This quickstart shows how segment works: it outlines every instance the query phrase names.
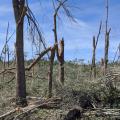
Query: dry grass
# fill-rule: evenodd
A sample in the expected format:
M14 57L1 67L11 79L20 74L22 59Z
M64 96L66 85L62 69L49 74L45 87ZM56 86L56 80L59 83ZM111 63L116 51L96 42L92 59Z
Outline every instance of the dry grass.
M112 82L115 88L115 92L110 93L110 89L109 85L107 88L106 84L106 81L110 81L113 76L108 80L104 75L103 77L98 67L97 71L98 75L97 79L90 78L90 66L86 65L87 66L70 63L66 63L65 66L65 86L63 87L60 83L58 79L58 67L57 62L54 66L53 85L53 96L59 96L63 98L63 100L61 103L61 109L57 110L40 110L36 113L32 115L31 115L29 119L34 120L41 120L62 120L64 116L67 112L70 109L76 106L80 106L82 101L82 104L86 98L91 100L96 106L101 107L109 107L108 98L112 96L113 94L115 98L120 95L120 68L118 65L116 66L109 67L109 70L113 71L111 72L119 74ZM47 98L48 94L48 83L47 78L48 66L48 62L42 61L41 61L39 65L35 66L34 71L35 71L33 77L29 77L32 75L32 70L31 73L27 73L26 79L27 83L27 95L30 96L37 96ZM9 111L15 107L15 98L15 80L13 80L8 83L5 83L8 81L12 79L13 75L11 74L6 74L4 80L2 75L0 75L0 115ZM96 95L101 101L100 105L98 105L98 104L94 97ZM94 116L89 119L93 120L93 118L96 120L96 119L100 120L103 118L96 118ZM117 106L115 102L113 106L113 108ZM84 118L87 119L88 119L88 118Z

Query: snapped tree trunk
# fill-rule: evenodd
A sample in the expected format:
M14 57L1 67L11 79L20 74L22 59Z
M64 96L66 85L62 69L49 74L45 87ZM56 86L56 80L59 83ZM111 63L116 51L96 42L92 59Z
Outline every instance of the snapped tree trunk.
M119 61L120 57L120 45L119 43L119 47L118 50L119 48L119 52L118 55L119 53L118 58Z
M15 44L16 52L16 78L17 82L16 87L16 105L23 107L25 107L27 105L26 96L26 86L25 73L24 58L24 43L23 39L24 35L23 36L24 28L24 16L23 16L25 0L13 0L14 16L15 16L16 26L16 46Z
M9 46L8 48L7 54L8 60L8 66L9 68L10 61L10 57Z
M51 47L51 53L49 67L48 77L49 87L49 91L48 96L49 98L52 97L52 86L53 76L52 78L53 74L53 67L55 54L55 45L52 49Z
M99 39L101 31L102 25L102 21L100 22L99 31L97 36L96 39L94 35L93 38L93 50L92 63L91 71L93 78L96 78L96 52L97 46Z
M64 84L64 40L61 40L60 43L60 49L59 51L58 43L57 30L57 13L59 9L59 6L54 15L54 30L53 28L55 42L56 46L56 52L57 58L59 62L59 79L63 86Z
M95 35L93 38L93 50L92 63L92 72L93 78L96 78L96 60L95 62L96 56L96 46Z
M109 2L108 1L110 0L106 0L106 27L105 40L105 47L104 60L104 74L106 74L106 72L108 64L108 54L109 50L108 52L109 48L109 37L111 29L111 27L108 32L108 23L109 9Z
M109 32L106 32L105 39L105 50L104 63L104 71L105 69L104 73L106 73L107 68L108 64L108 54L109 50L108 52L109 48Z
M59 55L59 78L62 84L64 85L64 42L63 38L60 42L60 46Z

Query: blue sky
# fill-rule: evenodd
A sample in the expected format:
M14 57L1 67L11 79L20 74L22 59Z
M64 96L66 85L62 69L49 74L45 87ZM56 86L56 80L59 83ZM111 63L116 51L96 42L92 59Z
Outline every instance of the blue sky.
M58 37L60 40L63 36L64 37L65 43L65 59L68 60L72 60L76 58L79 59L85 59L85 61L91 61L92 51L92 41L93 35L97 35L99 26L101 20L103 21L102 30L100 38L97 49L97 61L99 61L104 55L104 39L106 11L105 10L105 0L68 0L68 1L67 5L71 6L70 10L72 14L77 22L78 23L75 23L69 20L65 15L63 11L60 11L60 14L61 18L58 22ZM52 3L48 0L28 0L31 8L37 19L46 41L47 45L48 46L53 45L53 42L54 38L52 28L53 30L53 10ZM118 45L120 42L120 11L119 13L120 7L120 0L109 0L109 26L112 30L110 36L110 42L109 59L112 60L113 58ZM2 1L2 0L0 2L0 52L5 42L6 30L9 21L10 25L9 35L13 33L14 30L15 32L15 22L13 17L12 0L6 0ZM25 51L30 58L31 54L31 42L28 38L27 33L25 28ZM14 35L9 44L12 51L13 49L14 51L15 36L16 35ZM74 8L77 7L79 8Z

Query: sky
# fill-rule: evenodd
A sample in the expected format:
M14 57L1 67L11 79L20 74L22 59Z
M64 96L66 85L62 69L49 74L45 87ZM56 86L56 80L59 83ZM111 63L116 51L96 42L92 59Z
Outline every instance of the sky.
M104 41L106 13L106 9L105 8L106 4L105 0L67 0L69 1L65 4L70 7L69 8L69 9L73 16L76 21L77 22L74 22L68 18L63 10L60 11L59 14L60 19L56 20L58 21L58 38L59 40L63 37L65 41L65 60L83 59L87 62L90 61L91 63L92 55L92 40L93 36L97 36L99 28L100 21L102 21L102 28L100 37L97 48L97 53L96 60L100 62L100 59L104 57ZM40 29L42 32L46 42L47 46L53 46L54 36L52 29L53 29L53 14L54 10L52 5L51 0L27 0L29 1L29 5L35 16L39 24ZM110 38L109 59L109 60L113 60L115 53L120 42L120 11L119 13L120 7L120 0L109 0L109 22L108 27L111 28ZM8 23L8 21L10 25L9 28L9 37L15 30L15 23L13 15L12 0L1 0L0 3L0 53L5 42L6 36L6 32ZM28 37L27 29L25 26L24 32L25 30L24 49L25 52L29 58L32 57L31 50L32 52L31 42L29 38ZM15 33L9 42L10 50L14 50L15 37ZM25 20L26 24L27 20Z

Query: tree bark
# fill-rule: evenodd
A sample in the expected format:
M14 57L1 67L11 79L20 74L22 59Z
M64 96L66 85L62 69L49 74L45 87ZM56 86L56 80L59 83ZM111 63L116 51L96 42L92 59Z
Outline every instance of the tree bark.
M56 52L57 58L59 62L59 79L63 86L64 84L64 40L61 40L60 43L60 48L59 50L58 43L57 30L57 13L59 9L59 6L54 15L54 30L53 28L55 42L56 46Z
M107 67L108 63L108 54L109 50L108 52L109 48L109 36L111 29L111 27L108 31L108 24L109 10L109 0L106 0L106 5L107 3L106 8L106 27L105 40L105 47L104 60L104 74L106 74Z
M54 30L53 28L54 35L54 39L56 46L56 51L55 49L57 57L57 58L59 62L59 68L60 66L59 73L59 78L62 84L64 84L64 40L63 42L63 46L61 43L60 48L62 50L59 50L58 42L57 29L57 16L60 9L64 4L67 0L63 0L65 1L60 1L56 9L55 8L54 16L53 20L54 18Z
M59 61L59 53L58 42L57 29L57 11L58 13L57 9L54 15L54 30L53 28L54 36L54 41L56 45L56 52L57 58ZM59 10L59 9L58 8L58 10Z
M96 60L95 62L96 56L96 47L95 43L96 45L95 37L94 35L93 40L93 50L92 63L92 74L95 79L96 77Z
M8 66L9 68L10 60L10 55L9 46L8 48L7 54L8 56Z
M53 66L55 54L55 47L51 48L51 53L50 60L49 69L48 76L49 88L49 92L48 96L49 98L52 97L52 85L53 77L52 79L53 71Z
M108 58L109 46L109 34L111 29L110 28L109 32L106 32L105 39L105 50L104 63L104 71L105 69L104 73L106 73L107 68L108 64Z
M120 58L120 43L119 46L118 50L119 49L118 61Z
M16 78L17 82L16 87L16 105L23 107L25 107L27 105L26 94L26 86L25 73L24 58L24 39L23 41L24 33L24 16L22 16L24 9L25 0L13 0L14 16L15 16L16 26L16 46L15 44L16 52Z
M64 41L63 38L60 42L60 46L59 57L59 68L60 66L59 73L59 77L61 78L59 78L62 84L64 85Z

